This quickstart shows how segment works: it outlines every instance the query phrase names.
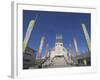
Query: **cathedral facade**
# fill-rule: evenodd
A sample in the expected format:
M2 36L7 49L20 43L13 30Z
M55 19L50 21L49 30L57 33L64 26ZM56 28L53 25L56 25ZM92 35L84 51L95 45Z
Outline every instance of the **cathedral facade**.
M43 64L43 67L62 67L67 66L68 62L68 52L66 48L64 47L63 43L63 39L61 35L57 35L56 38L55 44L54 48L51 49L49 53L47 61Z

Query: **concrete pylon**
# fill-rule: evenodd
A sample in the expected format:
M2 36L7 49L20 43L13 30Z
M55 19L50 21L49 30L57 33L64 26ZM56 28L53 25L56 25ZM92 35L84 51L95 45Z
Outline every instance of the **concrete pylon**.
M45 38L44 36L41 38L40 45L38 52L38 59L41 59L42 55L42 51Z
M49 55L48 44L46 46L46 53L45 57L46 59Z
M29 23L28 28L25 35L23 43L23 52L24 52L27 46L28 42L29 39L32 31L35 24L35 20L31 20Z
M88 33L86 28L85 24L82 24L82 28L85 36L85 40L86 39L89 51L91 52L91 41Z
M70 43L69 50L69 56L71 64L73 64L72 53L72 45Z
M76 52L76 60L78 64L78 50L76 38L74 36L74 45Z

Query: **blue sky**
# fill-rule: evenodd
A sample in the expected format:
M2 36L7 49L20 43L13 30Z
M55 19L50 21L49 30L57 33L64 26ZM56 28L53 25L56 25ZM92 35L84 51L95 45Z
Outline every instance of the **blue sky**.
M29 47L36 50L37 52L40 44L40 40L41 38L45 33L45 40L43 48L43 55L45 54L46 44L48 44L50 49L54 47L55 43L56 37L57 34L61 34L63 38L64 47L67 49L69 48L69 44L72 43L73 45L73 38L76 37L78 48L80 53L85 52L88 50L86 41L84 35L81 24L84 23L85 23L87 30L89 34L90 37L91 33L91 14L87 13L79 13L63 12L57 12L39 11L23 10L23 39L24 37L30 20L35 19L37 15L36 23L32 31L28 44ZM75 54L75 50L73 47L73 54Z

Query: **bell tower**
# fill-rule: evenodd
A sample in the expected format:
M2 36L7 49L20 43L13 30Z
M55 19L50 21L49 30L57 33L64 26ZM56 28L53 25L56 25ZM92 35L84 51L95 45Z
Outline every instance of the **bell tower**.
M50 64L52 64L52 66L66 66L68 61L67 50L64 46L63 44L63 40L62 35L57 35L56 37L55 46L51 51L50 60Z
M63 42L62 35L57 35L56 38L55 46L63 46Z

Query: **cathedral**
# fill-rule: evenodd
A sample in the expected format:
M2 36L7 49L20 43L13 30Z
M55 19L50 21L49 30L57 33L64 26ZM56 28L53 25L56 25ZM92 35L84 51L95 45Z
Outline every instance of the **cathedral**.
M61 35L57 35L56 38L55 44L54 48L51 49L49 53L48 51L49 56L48 54L48 59L44 62L43 67L64 67L65 65L65 67L69 65L67 65L68 63L68 52L66 48L64 47L63 43L63 39Z

